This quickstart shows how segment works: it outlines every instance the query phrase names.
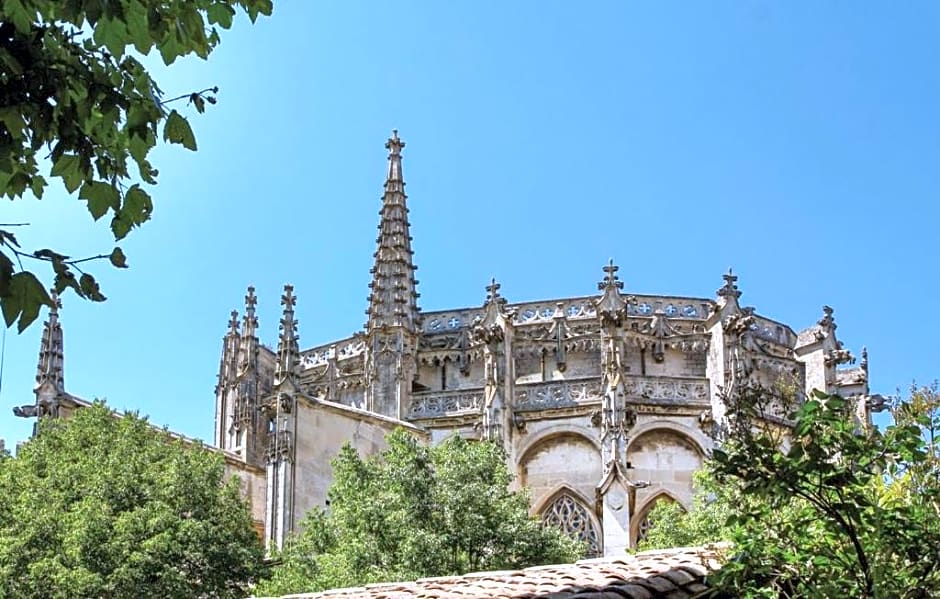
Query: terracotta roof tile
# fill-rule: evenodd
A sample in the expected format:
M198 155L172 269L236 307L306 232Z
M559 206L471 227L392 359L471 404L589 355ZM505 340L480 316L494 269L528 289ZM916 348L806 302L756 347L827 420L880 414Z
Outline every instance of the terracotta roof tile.
M464 575L425 578L412 582L370 584L364 587L337 589L316 593L290 595L283 599L336 599L356 597L372 599L466 599L480 597L502 597L514 599L692 599L707 590L704 580L705 574L718 568L722 546L703 547L652 551L631 555L584 560L571 564L540 566L514 571L477 572Z

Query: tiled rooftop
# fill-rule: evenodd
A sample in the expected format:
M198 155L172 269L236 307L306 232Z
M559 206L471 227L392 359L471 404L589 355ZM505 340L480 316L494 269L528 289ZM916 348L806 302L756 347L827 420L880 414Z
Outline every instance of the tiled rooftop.
M720 546L649 551L637 554L584 560L571 564L540 566L520 570L473 573L464 575L421 579L414 582L385 583L313 593L291 595L282 599L338 599L354 597L376 599L461 599L490 597L544 599L652 599L656 598L689 599L702 595L708 589L704 582L706 574L717 569Z

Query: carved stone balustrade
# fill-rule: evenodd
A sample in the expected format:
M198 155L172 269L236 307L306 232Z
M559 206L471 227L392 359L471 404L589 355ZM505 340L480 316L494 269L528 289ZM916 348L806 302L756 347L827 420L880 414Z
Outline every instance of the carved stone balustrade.
M478 413L481 409L483 401L483 389L468 391L451 391L425 392L413 394L408 416L411 419L436 418Z

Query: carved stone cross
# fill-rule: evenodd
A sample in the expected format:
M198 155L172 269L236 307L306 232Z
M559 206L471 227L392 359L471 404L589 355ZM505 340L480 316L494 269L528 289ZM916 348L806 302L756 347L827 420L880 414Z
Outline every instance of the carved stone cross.
M619 266L615 266L613 259L611 258L608 264L601 269L605 272L604 280L598 284L598 289L603 290L610 287L614 287L618 289L623 289L624 283L618 279L616 274L619 270Z
M487 301L492 301L497 299L500 297L499 292L501 285L497 282L495 278L492 278L491 283L485 288L488 294Z
M254 309L257 303L257 298L255 295L255 288L252 286L248 286L248 293L245 297L246 308L250 310Z

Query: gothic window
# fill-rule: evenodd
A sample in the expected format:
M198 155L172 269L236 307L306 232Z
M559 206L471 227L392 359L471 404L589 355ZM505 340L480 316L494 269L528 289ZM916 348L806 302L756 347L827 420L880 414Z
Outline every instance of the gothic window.
M600 545L598 532L586 508L577 500L568 493L563 492L544 508L541 518L547 523L559 527L573 537L584 542L588 548L588 557L596 557L600 555Z
M652 511L655 506L664 501L673 502L674 500L670 497L666 495L661 495L649 503L648 503L637 525L636 532L636 543L638 544L647 538L649 532L652 527L653 521L650 517Z

